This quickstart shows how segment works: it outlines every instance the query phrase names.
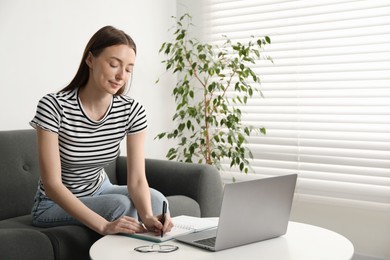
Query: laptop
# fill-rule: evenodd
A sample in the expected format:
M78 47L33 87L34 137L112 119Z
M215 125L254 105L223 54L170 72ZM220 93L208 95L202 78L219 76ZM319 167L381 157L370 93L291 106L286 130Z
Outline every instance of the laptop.
M177 241L189 244L212 251L218 251L251 243L278 237L286 234L295 189L297 178L297 174L285 175L235 183L225 184L223 197L218 226L216 229L208 230L175 237Z

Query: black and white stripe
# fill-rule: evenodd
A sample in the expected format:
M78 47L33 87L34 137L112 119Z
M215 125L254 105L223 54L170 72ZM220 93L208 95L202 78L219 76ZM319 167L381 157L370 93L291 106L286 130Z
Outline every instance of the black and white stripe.
M137 133L146 129L147 125L146 115L144 107L136 101L126 96L114 96L110 107L107 113L103 119L99 121L92 121L84 112L78 96L78 90L56 93L45 95L38 103L36 115L30 123L34 128L39 127L58 134L63 183L68 188L78 197L93 195L100 187L105 174L103 168L118 157L120 143L126 135ZM40 191L45 194L43 185L40 182Z

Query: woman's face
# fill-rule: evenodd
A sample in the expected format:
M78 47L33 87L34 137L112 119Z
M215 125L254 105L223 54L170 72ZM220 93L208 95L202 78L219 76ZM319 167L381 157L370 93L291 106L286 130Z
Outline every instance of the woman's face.
M125 87L131 76L135 60L135 53L133 49L126 45L116 45L105 48L97 57L90 53L86 62L90 69L90 72L88 84L93 84L96 90L105 92L114 95L123 87Z

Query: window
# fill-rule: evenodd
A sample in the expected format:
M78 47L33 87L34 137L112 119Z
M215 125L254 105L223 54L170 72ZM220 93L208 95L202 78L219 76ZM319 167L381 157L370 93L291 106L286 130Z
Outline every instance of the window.
M297 190L298 196L372 205L389 208L390 204L390 1L344 1L338 0L302 1L252 0L241 1L210 0L205 2L205 37L214 44L223 40L222 35L226 35L233 40L244 42L251 36L270 36L272 43L266 49L266 54L271 56L275 62L261 61L253 67L261 75L264 98L254 98L242 109L245 113L243 120L249 124L267 127L267 136L251 136L249 145L255 157L252 164L256 174L275 175L295 172L299 174ZM230 170L237 177L247 177ZM229 168L227 164L225 176L229 176Z

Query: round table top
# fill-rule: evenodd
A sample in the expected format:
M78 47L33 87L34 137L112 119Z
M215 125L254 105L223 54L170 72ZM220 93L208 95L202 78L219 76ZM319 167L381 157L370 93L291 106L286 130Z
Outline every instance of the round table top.
M179 246L179 250L169 253L141 253L134 250L135 247L154 244L144 240L136 239L122 235L109 235L102 238L95 242L90 249L90 256L92 260L121 259L157 259L161 260L166 259L182 259L189 260L208 259L219 260L241 259L294 260L322 260L349 260L353 258L354 248L350 241L338 233L316 226L294 222L289 222L287 233L280 237L237 247L216 252L212 252L178 242L174 240L168 241L160 244L171 244Z

